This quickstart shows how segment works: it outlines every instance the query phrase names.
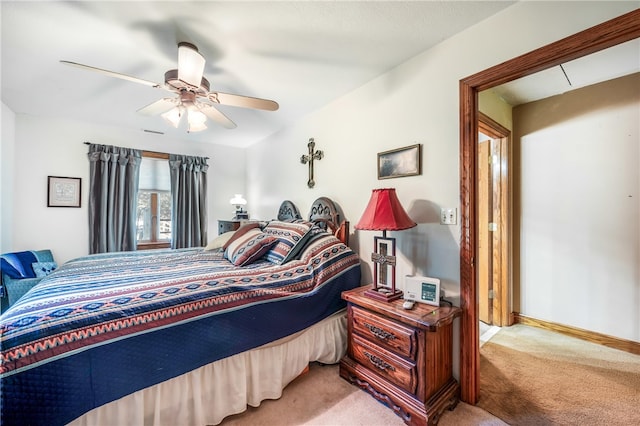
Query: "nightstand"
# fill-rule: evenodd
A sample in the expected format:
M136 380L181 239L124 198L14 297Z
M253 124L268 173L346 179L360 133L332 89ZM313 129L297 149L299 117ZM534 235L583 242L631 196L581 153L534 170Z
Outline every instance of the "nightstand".
M417 303L410 311L402 308L403 299L387 302L379 301L363 295L372 286L364 286L342 293L342 298L348 302L348 343L347 354L340 362L340 375L349 382L361 388L390 408L409 425L435 425L446 408L454 409L459 399L459 385L452 375L453 319L461 314L461 308L445 306L440 307Z
M239 229L241 222L240 220L218 220L218 231L219 235L221 234Z

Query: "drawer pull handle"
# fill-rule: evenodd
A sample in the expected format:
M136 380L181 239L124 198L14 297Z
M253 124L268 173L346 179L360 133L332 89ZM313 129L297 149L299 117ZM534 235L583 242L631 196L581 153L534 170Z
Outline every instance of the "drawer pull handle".
M367 323L364 323L364 325L373 335L382 340L392 340L396 338L394 334L380 328Z
M375 367L381 370L387 370L395 371L395 368L380 358L365 351L364 354Z

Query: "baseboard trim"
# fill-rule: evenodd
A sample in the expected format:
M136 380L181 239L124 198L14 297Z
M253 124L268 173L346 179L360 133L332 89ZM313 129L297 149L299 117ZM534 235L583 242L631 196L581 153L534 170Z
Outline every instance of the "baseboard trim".
M513 315L514 323L518 323L537 327L553 331L577 338L634 354L640 355L640 343L603 334L570 326L550 322L533 318L514 312Z

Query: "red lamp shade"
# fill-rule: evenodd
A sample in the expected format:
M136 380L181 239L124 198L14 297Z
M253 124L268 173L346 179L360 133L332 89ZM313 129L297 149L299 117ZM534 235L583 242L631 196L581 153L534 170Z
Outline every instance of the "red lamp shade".
M364 230L384 230L382 231L401 230L411 228L417 225L407 214L399 201L394 188L385 188L381 189L374 189L368 204L360 220L354 228Z

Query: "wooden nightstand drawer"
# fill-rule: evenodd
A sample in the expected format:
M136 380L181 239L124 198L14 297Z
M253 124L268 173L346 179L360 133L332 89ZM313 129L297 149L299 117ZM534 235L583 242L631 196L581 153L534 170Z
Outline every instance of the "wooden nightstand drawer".
M384 377L388 380L412 394L416 392L418 378L418 374L416 364L405 359L379 346L372 344L366 340L354 334L352 347L353 351L353 356L357 362Z
M413 426L431 426L436 424L445 409L451 409L457 404L459 396L459 386L452 374L453 344L453 321L461 312L460 308L449 306L431 306L420 303L409 310L403 309L401 298L388 302L369 297L366 293L372 286L363 286L342 293L342 298L348 302L348 348L346 356L340 361L340 374L344 379L368 392L375 398L392 409L407 424Z
M398 354L409 358L415 361L417 350L417 335L416 330L394 321L383 318L372 313L354 306L350 306L352 313L352 317L353 331L359 334L363 337L388 349Z

